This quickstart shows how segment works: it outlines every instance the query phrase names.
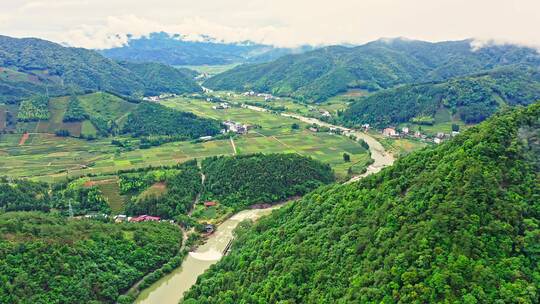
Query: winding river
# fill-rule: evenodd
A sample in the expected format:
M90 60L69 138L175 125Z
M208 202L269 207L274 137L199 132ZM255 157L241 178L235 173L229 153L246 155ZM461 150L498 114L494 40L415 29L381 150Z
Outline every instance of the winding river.
M188 254L181 266L159 280L141 292L135 303L162 304L177 304L183 296L184 292L194 285L199 275L203 273L213 264L217 263L222 257L222 253L233 238L233 231L241 221L248 219L255 220L264 215L270 214L272 210L280 208L283 204L264 209L252 209L239 212L218 226L215 233L208 238L204 245L199 246L197 250Z
M278 205L267 209L257 209L245 210L238 213L218 226L215 233L208 238L205 244L200 246L196 251L190 253L183 262L181 267L178 268L141 292L135 303L141 303L177 304L182 298L185 291L195 284L198 276L205 272L210 266L218 262L222 257L222 253L233 238L233 231L242 220L249 219L255 220L262 216L270 213L274 209L281 207L283 205ZM367 169L366 173L352 178L347 182L352 182L370 174L376 173L386 166L392 165L394 158L390 153L386 152L384 148L377 140L365 133L323 122L317 119L302 116L290 113L282 113L281 115L297 119L307 123L326 127L339 129L355 136L359 139L363 139L369 146L371 157L374 161ZM263 108L246 105L243 105L251 110L260 111L269 111Z

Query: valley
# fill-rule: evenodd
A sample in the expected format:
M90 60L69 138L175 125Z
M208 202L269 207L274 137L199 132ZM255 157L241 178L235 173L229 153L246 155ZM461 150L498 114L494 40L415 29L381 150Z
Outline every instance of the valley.
M149 303L468 303L537 303L540 295L540 229L540 53L529 45L492 43L478 47L473 39L431 42L399 38L378 40L362 44L278 46L261 42L219 40L205 35L153 32L146 34L106 34L115 41L94 48L77 48L41 39L0 36L0 303Z

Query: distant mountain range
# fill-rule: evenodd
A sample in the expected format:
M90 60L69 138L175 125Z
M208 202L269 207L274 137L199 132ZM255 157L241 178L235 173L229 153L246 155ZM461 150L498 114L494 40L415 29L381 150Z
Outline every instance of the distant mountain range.
M203 86L213 89L230 90L252 90L297 98L301 100L319 102L350 88L357 88L373 91L390 88L400 85L431 81L440 81L454 77L467 75L499 67L520 64L540 67L540 56L536 50L529 48L512 45L492 45L476 50L471 47L471 40L454 41L435 43L401 39L380 40L356 47L331 46L296 55L288 55L267 63L242 65L208 79Z
M193 72L182 69L177 69L160 63L122 63L107 58L95 51L79 48L64 47L56 43L34 38L17 39L0 35L0 102L14 102L35 94L46 94L54 96L92 91L111 91L125 95L153 95L161 93L175 93L198 92L202 89L193 79Z
M115 48L100 50L100 53L109 58L117 60L123 60L137 62L157 62L175 66L204 65L223 65L237 63L260 62L265 62L273 60L284 55L308 51L313 49L313 47L307 46L296 48L280 48L269 45L260 44L248 41L236 43L224 43L208 37L203 37L198 41L191 41L178 34L174 35L162 32L150 34L146 37L134 38L130 38L127 45Z

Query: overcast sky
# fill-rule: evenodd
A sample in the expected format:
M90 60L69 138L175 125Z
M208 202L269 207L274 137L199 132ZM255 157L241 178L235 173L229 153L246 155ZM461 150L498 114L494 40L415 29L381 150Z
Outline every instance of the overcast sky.
M194 37L203 33L227 42L249 40L282 46L294 46L302 44L313 44L362 43L384 37L405 37L430 41L453 40L468 38L476 38L483 41L493 39L499 42L510 42L540 47L540 0L152 0L148 1L128 0L0 0L0 34L18 37L38 37L77 46L91 48L105 48L124 44L128 33L139 36L158 31L188 35Z

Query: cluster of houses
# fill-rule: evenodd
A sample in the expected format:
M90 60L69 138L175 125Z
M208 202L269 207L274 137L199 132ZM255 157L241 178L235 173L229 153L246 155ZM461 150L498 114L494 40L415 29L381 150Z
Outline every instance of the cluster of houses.
M178 95L170 93L164 93L166 94L161 94L158 96L153 96L143 97L144 102L145 101L156 102L167 99L177 97Z
M160 217L147 215L142 215L135 217L128 217L130 216L119 214L121 215L116 215L114 218L115 222L119 223L122 222L131 222L135 223L151 221L162 221Z
M438 132L434 138L428 138L428 136L418 131L413 133L408 127L401 128L401 133L394 128L390 127L383 129L382 134L387 137L412 137L426 141L432 141L437 144L441 144L444 140L459 134L459 132L453 130L451 134L447 134L442 132ZM368 127L369 129L369 124Z
M225 131L233 132L239 134L245 134L247 133L249 129L249 125L244 124L228 120L228 121L223 122L223 125L225 125L226 129Z
M231 107L229 103L225 102L222 102L217 105L212 107L213 109L218 110L229 109Z
M263 97L265 101L273 100L274 99L278 100L281 98L273 96L272 94L266 93L256 93L253 91L248 91L241 94L244 96L259 97Z

